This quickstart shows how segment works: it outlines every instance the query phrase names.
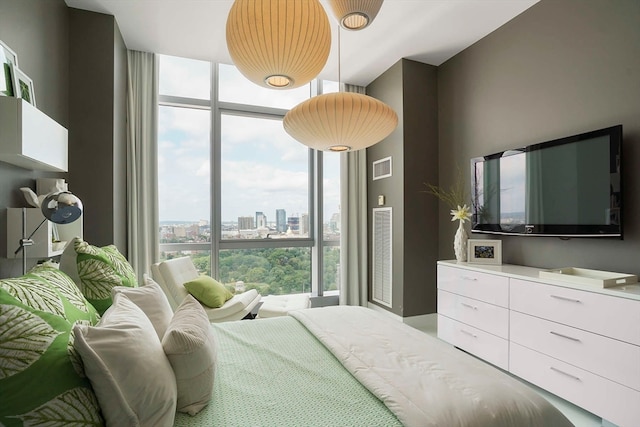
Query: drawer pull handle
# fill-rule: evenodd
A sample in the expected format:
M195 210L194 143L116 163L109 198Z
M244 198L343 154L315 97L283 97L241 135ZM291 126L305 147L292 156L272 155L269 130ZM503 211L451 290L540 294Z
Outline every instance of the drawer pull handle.
M550 331L551 334L564 338L577 342L580 342L581 340L577 338L576 338L566 335L554 331Z
M478 310L478 307L476 306L474 306L470 304L462 302L461 305L466 306L464 307L470 308L474 310Z
M581 381L581 379L580 378L576 376L563 371L552 366L551 365L550 369L561 374L571 378L577 381Z
M465 334L470 336L474 338L477 338L477 335L465 330L461 329L460 331Z
M479 280L477 278L469 276L462 276L463 281L464 280L475 281Z
M562 300L567 301L578 303L580 303L582 302L578 299L571 298L552 294L551 297L554 298Z

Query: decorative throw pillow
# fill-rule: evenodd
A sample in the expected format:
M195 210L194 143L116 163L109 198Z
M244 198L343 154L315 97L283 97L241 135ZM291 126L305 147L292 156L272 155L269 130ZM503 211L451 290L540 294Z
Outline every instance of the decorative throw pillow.
M233 294L228 290L218 281L208 276L204 275L183 284L184 286L190 294L194 296L199 301L211 308L219 308L227 301L233 297Z
M94 308L84 299L71 279L58 269L40 267L21 277L0 280L0 376L0 425L8 426L21 425L104 425L97 399L84 373L81 360L74 348L73 323L95 324L99 316Z
M104 314L97 326L76 325L74 329L75 337L75 347L82 358L87 376L90 380L108 425L119 426L172 426L175 416L177 392L174 374L151 323L145 314L122 293L116 293L113 304Z
M188 295L177 309L162 340L162 345L175 374L177 386L177 410L194 415L206 406L211 398L215 373L216 353L216 347L210 322L201 304L193 296Z
M102 248L91 245L79 238L74 238L66 247L61 257L60 269L69 275L80 289L89 302L102 314L112 303L111 289L116 286L137 287L138 285L135 273L126 259L113 244Z
M123 293L144 312L151 322L160 340L162 339L169 324L173 316L173 311L170 306L166 296L160 286L153 279L148 278L147 285L136 288L132 288L117 286L112 289L112 294L115 298L115 293Z

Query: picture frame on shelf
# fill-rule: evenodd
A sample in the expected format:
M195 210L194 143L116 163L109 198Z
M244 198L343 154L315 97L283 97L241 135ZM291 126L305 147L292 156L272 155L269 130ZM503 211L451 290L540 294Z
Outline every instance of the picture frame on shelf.
M13 71L14 87L14 92L16 97L21 98L28 102L30 104L36 107L36 102L33 81L24 72L14 65L12 67Z
M470 239L468 242L468 262L478 264L489 264L498 265L502 264L502 240L497 240Z
M16 53L3 42L0 39L0 96L14 96L15 92L14 93L15 84L14 86L13 67L18 65L18 58Z

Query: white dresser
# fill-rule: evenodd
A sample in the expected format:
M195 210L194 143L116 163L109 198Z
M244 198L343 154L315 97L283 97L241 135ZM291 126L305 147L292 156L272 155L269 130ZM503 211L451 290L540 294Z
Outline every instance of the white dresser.
M621 427L640 427L640 284L604 289L539 278L539 269L512 265L488 266L440 260L438 268L438 336L446 341L565 399Z

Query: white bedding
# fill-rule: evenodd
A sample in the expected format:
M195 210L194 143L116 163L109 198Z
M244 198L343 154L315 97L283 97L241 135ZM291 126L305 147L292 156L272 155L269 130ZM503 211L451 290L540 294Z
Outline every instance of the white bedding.
M573 426L559 411L539 395L506 374L462 352L439 340L367 308L359 307L336 306L290 312L292 316L302 323L332 352L355 377L383 402L406 427L454 426L519 427L566 427Z

